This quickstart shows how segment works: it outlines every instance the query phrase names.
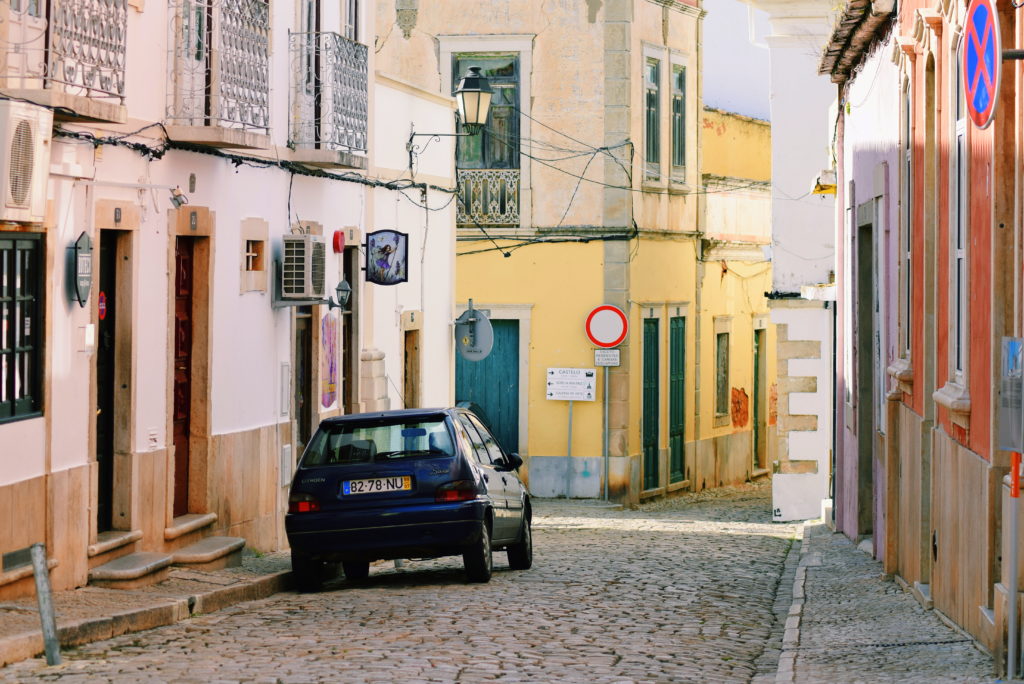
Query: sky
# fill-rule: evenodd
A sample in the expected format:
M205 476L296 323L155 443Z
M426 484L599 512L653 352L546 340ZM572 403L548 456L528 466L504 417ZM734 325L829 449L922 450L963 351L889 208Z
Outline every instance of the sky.
M766 120L770 120L769 101L769 53L764 41L769 32L768 15L760 10L748 10L748 5L738 0L704 0L703 8L708 12L704 22L703 48L704 63L703 98L705 106ZM752 17L754 30L750 31Z

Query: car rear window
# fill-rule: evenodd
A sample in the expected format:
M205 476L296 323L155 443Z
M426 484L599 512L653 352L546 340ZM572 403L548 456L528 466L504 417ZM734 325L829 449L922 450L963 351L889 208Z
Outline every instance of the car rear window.
M307 467L312 466L356 464L404 459L449 457L454 455L453 441L443 416L431 419L411 421L381 420L370 422L343 422L322 425L312 439L305 453L302 464Z

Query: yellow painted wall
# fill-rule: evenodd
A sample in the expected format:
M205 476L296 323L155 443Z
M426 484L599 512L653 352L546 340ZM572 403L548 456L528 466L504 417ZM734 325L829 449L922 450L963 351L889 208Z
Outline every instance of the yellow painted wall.
M752 180L769 181L771 177L771 131L769 122L711 108L704 108L702 117L703 173L729 177L747 178Z

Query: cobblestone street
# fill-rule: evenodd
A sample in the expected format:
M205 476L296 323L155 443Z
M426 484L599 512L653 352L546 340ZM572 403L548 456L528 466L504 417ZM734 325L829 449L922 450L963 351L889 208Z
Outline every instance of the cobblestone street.
M768 487L750 486L651 504L638 511L617 511L583 503L539 501L534 522L536 556L533 570L508 571L503 554L497 554L494 580L484 585L465 584L460 558L408 563L396 570L390 562L374 569L369 580L356 586L339 579L320 594L284 593L151 631L131 634L65 652L65 665L48 669L40 658L0 669L2 681L250 681L265 682L348 681L719 682L776 682L799 545L797 525L770 523ZM837 680L821 662L814 663L813 679L802 678L797 660L796 681L874 681L846 653L841 671L852 679ZM967 670L953 657L943 662L963 681L984 681L988 660L968 645ZM914 665L901 662L898 671L905 674Z

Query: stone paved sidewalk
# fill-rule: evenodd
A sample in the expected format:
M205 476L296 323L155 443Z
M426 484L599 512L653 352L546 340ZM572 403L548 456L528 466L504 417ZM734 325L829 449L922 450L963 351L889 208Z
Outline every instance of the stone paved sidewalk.
M819 521L806 524L793 577L793 600L784 628L776 683L805 682L902 682L997 682L991 657L978 649L970 638L946 625L935 612L926 610L882 571L882 564L856 548L847 537L833 532Z

